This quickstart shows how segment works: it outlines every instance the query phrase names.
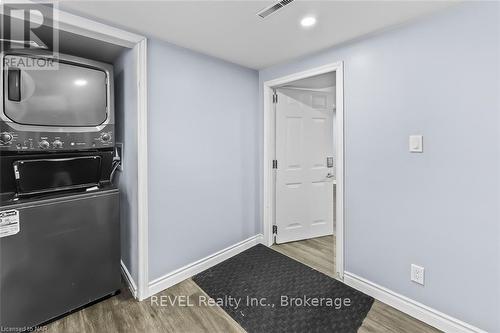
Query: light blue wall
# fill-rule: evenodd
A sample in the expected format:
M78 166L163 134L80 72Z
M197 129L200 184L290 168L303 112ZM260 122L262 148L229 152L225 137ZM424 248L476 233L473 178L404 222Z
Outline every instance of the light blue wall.
M138 270L137 207L137 91L136 85L137 79L136 75L134 53L131 49L126 49L114 63L115 85L115 107L116 141L124 143L124 153L122 162L123 172L117 172L115 182L120 188L121 254L122 260L136 283L138 280Z
M491 332L500 332L500 24L500 4L492 2L461 4L416 23L344 46L332 49L289 63L276 66L260 71L260 82L343 59L345 65L346 237L346 270L471 324ZM424 134L424 154L411 154L407 151L409 134ZM410 281L410 263L424 266L426 270L425 288ZM259 117L259 133L262 133L262 117Z
M149 279L155 279L254 235L259 232L259 204L258 124L260 119L258 111L258 72L159 41L150 38L148 51L149 99Z

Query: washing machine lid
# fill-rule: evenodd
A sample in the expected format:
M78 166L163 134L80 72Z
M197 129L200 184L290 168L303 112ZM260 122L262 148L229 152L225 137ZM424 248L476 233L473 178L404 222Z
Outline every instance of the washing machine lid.
M101 170L101 156L86 156L84 157L58 158L48 159L20 160L14 162L13 166L16 180L18 195L21 196L75 189L86 188L99 185Z

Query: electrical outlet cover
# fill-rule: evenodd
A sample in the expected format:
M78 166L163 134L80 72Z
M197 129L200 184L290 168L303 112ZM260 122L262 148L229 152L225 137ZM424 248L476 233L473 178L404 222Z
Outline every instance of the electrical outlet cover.
M411 280L422 285L424 285L424 268L420 266L412 264L411 267Z
M423 136L421 135L410 135L409 138L409 151L413 153L422 153L423 151Z
M115 145L115 155L117 155L120 159L120 164L118 168L119 171L123 171L124 158L123 143L119 142L118 141Z

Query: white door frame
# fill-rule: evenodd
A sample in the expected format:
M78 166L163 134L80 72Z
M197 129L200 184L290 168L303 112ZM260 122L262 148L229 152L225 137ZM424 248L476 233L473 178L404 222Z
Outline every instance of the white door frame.
M59 10L55 10L54 17L59 24L58 29L70 32L132 49L134 53L134 59L137 72L137 138L138 154L137 158L138 168L138 200L137 204L138 208L138 277L136 299L143 300L149 296L148 257L148 144L147 140L148 136L148 125L147 74L147 41L146 37L120 29L95 21L75 15ZM40 19L35 15L29 16L34 23Z
M334 134L336 138L336 151L337 155L336 162L336 225L335 229L336 237L336 268L337 278L343 280L344 272L344 177L344 112L343 71L343 62L340 61L267 81L263 82L263 96L264 106L263 110L264 126L264 146L263 205L263 223L264 241L267 246L271 246L274 242L273 238L272 227L274 221L275 211L274 192L275 194L275 179L272 167L272 162L275 156L275 125L274 108L272 100L273 88L297 80L327 73L331 73L336 76L336 127L337 131Z

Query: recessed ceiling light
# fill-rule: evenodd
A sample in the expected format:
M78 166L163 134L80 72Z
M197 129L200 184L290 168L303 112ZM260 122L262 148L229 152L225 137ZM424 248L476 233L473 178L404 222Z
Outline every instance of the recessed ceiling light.
M304 27L311 27L315 25L316 23L316 18L312 16L307 16L303 18L302 19L300 22L301 26Z
M87 81L83 79L78 79L74 81L74 84L77 86L83 86L87 85Z

